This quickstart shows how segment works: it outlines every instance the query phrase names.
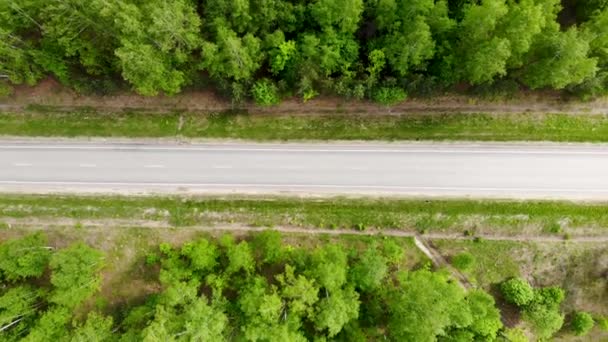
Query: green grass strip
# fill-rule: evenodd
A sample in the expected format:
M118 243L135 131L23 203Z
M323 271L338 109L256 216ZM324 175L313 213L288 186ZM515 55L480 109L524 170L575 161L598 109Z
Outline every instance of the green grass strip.
M260 141L269 140L467 140L490 141L551 141L574 142L608 142L608 118L602 115L525 114L412 114L403 116L342 114L308 115L253 115L228 113L206 114L156 114L140 112L102 113L88 110L66 113L53 111L46 108L37 108L24 113L0 113L0 135L31 136L55 136L70 137L83 136L106 137L163 137L247 139Z
M422 232L460 232L492 231L502 234L519 234L523 232L542 233L563 233L565 229L574 232L581 228L581 234L603 233L608 224L608 204L541 201L518 202L512 201L385 199L349 199L345 198L307 199L283 197L224 197L195 197L191 198L169 197L133 197L111 196L106 197L43 195L1 195L0 200L0 223L5 218L66 218L79 220L96 219L116 219L164 221L176 226L219 224L240 224L256 226L294 226L339 229L392 229L415 230Z

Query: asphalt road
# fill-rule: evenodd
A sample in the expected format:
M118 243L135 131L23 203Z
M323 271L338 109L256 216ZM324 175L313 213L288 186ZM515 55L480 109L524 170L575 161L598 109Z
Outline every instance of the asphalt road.
M419 144L203 144L198 145L64 142L34 142L0 141L0 191L44 193L48 192L189 193L283 193L306 194L354 194L488 197L515 198L551 198L597 200L608 200L608 146L575 145Z

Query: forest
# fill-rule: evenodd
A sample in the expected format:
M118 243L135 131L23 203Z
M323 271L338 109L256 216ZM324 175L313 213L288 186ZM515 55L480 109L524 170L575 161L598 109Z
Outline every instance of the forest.
M346 248L340 244L326 244L311 248L285 244L277 231L268 230L245 239L237 239L231 235L196 239L178 246L162 243L142 260L150 277L155 278L159 285L155 293L108 310L97 306L103 268L108 267L103 253L81 242L58 248L50 246L45 235L39 232L5 241L0 245L0 340L7 341L335 341L349 342L381 340L400 341L528 341L524 330L504 326L494 297L480 289L465 290L444 270L433 270L426 264L410 269L403 269L404 249L393 240L379 238L361 249ZM535 288L522 278L510 278L499 285L499 300L514 312L518 312L536 337L547 340L562 328L565 317L559 308L566 294L560 287ZM576 335L584 335L594 326L594 318L586 312L576 312L568 326Z
M0 74L12 84L35 84L49 75L80 92L106 94L128 87L141 95L176 94L188 89L211 89L237 103L252 98L258 105L274 105L287 96L296 96L306 101L320 94L372 100L387 105L402 101L408 96L422 96L465 87L476 87L508 90L551 89L591 97L605 94L608 88L608 0L374 0L133 0L5 0L0 3Z

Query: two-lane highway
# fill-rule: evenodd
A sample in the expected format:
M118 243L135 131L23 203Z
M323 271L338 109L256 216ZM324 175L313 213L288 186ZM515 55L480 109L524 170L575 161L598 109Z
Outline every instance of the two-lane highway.
M465 144L213 144L188 145L66 142L37 142L0 141L0 192L86 192L239 193L350 194L494 197L513 198L548 198L608 200L608 147L587 145Z

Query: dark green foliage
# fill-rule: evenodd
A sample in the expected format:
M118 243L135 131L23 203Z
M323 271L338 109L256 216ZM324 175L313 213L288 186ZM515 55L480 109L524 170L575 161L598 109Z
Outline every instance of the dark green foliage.
M606 85L592 80L607 70L606 35L607 0L570 1L542 0L505 1L431 0L327 0L305 1L277 0L211 0L200 2L185 0L164 1L92 0L84 4L79 0L43 1L10 0L0 3L0 74L14 84L34 84L47 75L52 75L65 84L84 90L81 79L103 79L126 83L142 95L177 94L190 84L211 84L240 102L249 93L258 104L269 105L280 101L273 83L284 93L296 94L307 100L322 92L354 98L368 97L383 104L391 104L405 99L404 90L418 87L415 80L429 79L434 89L461 84L488 84L505 79L520 82L532 88L565 88L585 84L590 97L606 91ZM378 86L389 82L391 87Z
M571 327L576 336L583 336L588 334L593 327L595 323L593 317L589 313L580 311L573 314L571 322Z
M522 307L532 302L534 298L534 290L530 284L525 280L521 278L512 278L502 283L500 286L501 291L503 296L507 302L517 305L518 307Z

